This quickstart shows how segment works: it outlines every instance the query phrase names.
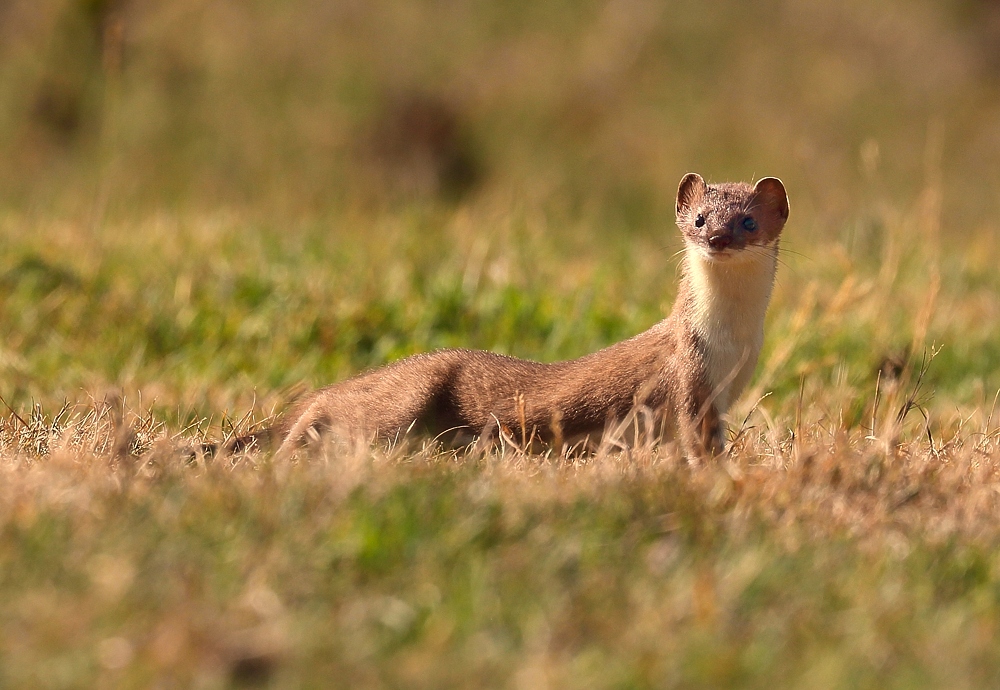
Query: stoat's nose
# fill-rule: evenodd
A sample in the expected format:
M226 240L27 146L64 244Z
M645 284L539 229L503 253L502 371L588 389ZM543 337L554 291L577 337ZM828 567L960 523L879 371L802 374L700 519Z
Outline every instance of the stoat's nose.
M732 237L729 235L718 235L709 237L708 242L711 249L719 251L726 249L732 244Z

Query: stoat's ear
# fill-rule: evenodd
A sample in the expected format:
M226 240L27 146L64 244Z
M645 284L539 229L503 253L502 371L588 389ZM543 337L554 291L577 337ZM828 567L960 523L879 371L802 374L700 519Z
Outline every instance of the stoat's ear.
M789 205L786 192L782 182L778 178L772 177L767 177L758 181L754 187L755 196L776 213L783 221L787 220L789 213Z
M681 179L678 189L675 208L676 215L680 217L683 213L687 211L691 204L698 200L704 193L706 189L706 184L703 178L697 173L688 173Z

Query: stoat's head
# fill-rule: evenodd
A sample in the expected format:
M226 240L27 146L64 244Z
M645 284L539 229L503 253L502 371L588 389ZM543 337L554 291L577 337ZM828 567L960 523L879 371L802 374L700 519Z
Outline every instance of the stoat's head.
M688 173L680 182L676 202L676 219L689 251L694 250L701 256L712 261L729 261L760 256L761 252L744 250L775 248L789 213L789 205L782 181L772 177L764 178L752 186L745 183L727 183L708 185L698 173Z

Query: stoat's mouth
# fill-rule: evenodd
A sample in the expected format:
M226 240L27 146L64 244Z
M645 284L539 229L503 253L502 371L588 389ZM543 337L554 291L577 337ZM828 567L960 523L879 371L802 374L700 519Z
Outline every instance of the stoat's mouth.
M734 259L743 250L729 247L722 249L714 249L706 244L698 243L694 248L697 253L701 258L710 262L728 262Z
M710 263L726 264L733 263L745 263L757 261L773 249L773 244L747 244L743 247L735 248L730 246L723 249L714 249L706 244L700 243L691 246L700 258Z

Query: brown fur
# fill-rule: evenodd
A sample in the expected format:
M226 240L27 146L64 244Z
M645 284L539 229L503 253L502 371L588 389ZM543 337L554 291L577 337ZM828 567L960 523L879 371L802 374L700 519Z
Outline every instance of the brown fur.
M777 242L789 211L784 187L773 177L752 186L740 183L707 186L700 176L691 173L682 179L677 196L677 221L686 242L686 268L671 316L639 335L579 359L554 363L539 363L482 351L451 349L413 356L321 389L305 397L272 429L233 440L230 451L283 439L280 455L326 434L393 441L412 431L455 440L477 437L488 442L503 433L516 442L532 440L566 443L579 439L598 440L608 427L624 420L636 409L652 410L652 432L658 437L676 428L685 455L692 459L720 454L724 449L722 416L743 387L755 363L776 262ZM741 224L751 215L758 226L750 232Z

